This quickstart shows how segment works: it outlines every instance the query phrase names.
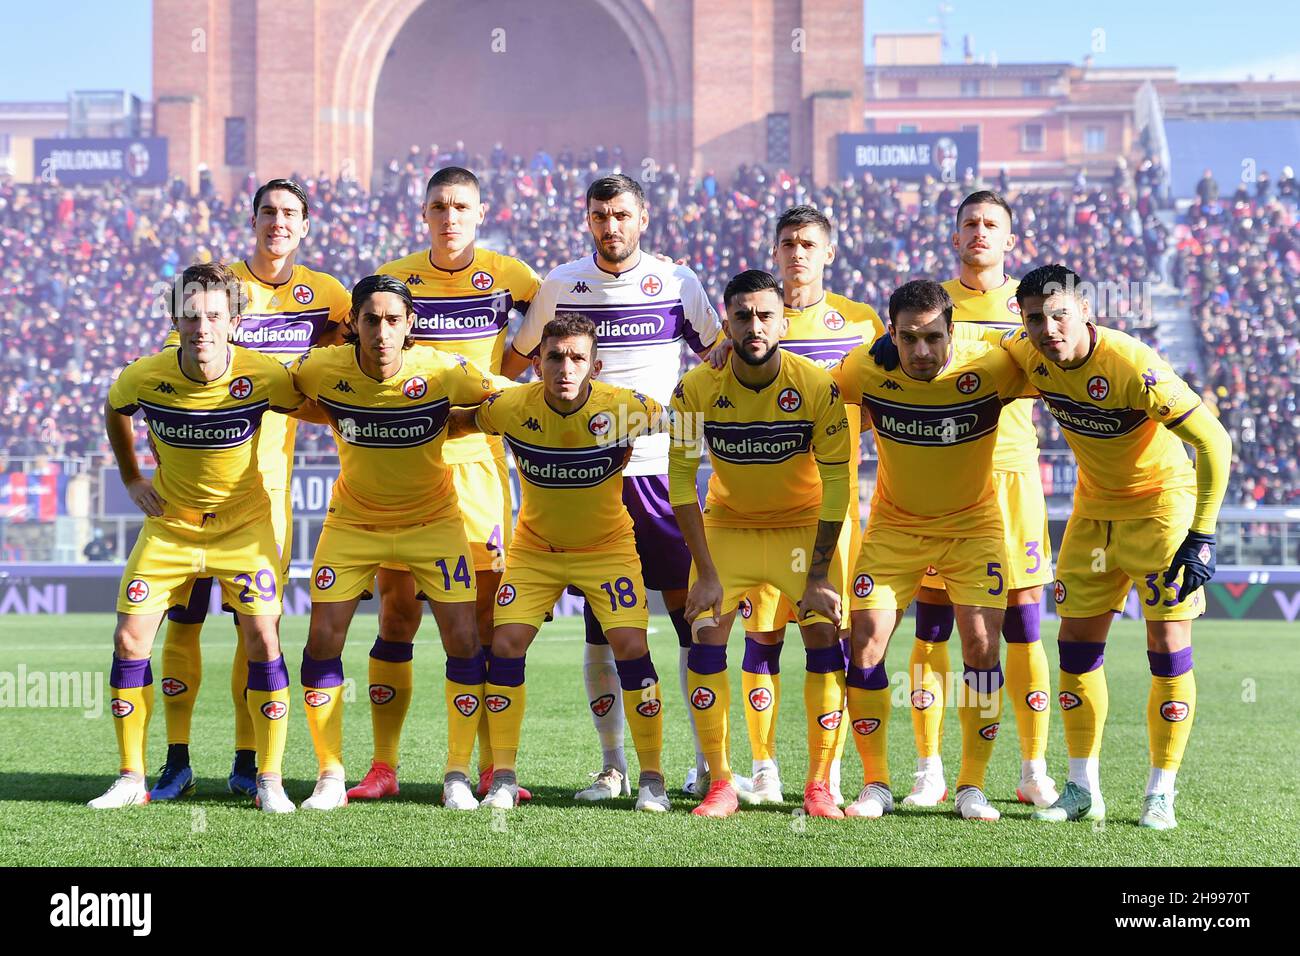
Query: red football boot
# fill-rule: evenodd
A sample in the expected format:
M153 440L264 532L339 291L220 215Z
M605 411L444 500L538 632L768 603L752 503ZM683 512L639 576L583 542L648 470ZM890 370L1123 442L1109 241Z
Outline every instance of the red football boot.
M346 795L348 799L378 799L398 795L399 789L395 769L382 762L374 761L369 770L361 782L347 791Z
M481 772L476 789L476 795L480 800L485 796L491 787L494 767L490 766ZM517 786L519 802L526 802L531 800L531 792L522 786Z
M737 794L731 782L726 780L717 780L712 783L703 801L691 811L693 815L708 817L726 817L735 813L738 809L738 799Z
M837 806L827 783L822 781L812 781L806 785L804 793L803 809L808 816L841 819L845 816L844 812Z

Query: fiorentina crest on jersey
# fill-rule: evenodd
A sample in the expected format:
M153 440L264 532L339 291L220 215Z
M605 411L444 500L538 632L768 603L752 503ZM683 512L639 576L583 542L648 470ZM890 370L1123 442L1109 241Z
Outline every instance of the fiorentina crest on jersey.
M853 592L856 597L861 598L865 598L870 595L874 587L874 583L870 575L864 573L857 575L853 583Z
M747 598L743 598L739 604L739 608L742 618L748 619L752 616L753 610L752 602Z
M511 700L509 697L498 694L491 694L484 697L484 703L487 709L492 713L498 713L504 710L510 706Z
M332 568L328 566L322 566L317 572L314 579L317 588L321 590L327 590L335 583L336 575Z
M956 382L956 387L959 392L963 394L971 394L979 389L981 382L979 375L973 372L967 372L959 376Z
M126 596L129 602L136 604L143 602L148 596L150 592L148 584L141 579L132 579L126 589Z
M1058 605L1063 603L1066 598L1066 588L1063 582L1059 581L1054 582L1053 590L1054 600Z
M403 384L402 390L405 397L413 400L421 398L427 393L427 381L422 377L417 376L409 379Z
M304 305L308 304L313 300L314 296L313 290L306 284L299 283L293 287L292 293L294 298L299 304Z
M609 433L612 423L611 416L605 412L599 412L590 419L588 425L588 429L591 434L597 437L603 437Z
M1021 315L1021 310L1019 302L1014 295L1007 299L1006 304L1008 311L1018 316Z
M785 388L778 394L777 403L781 410L788 413L792 413L796 411L801 407L802 401L800 394L795 388Z
M913 707L918 710L924 710L931 706L935 701L935 695L930 691L923 689L917 689L910 695L910 701Z
M1081 705L1082 701L1076 694L1066 691L1061 691L1058 696L1059 703L1063 710L1071 710Z
M475 272L471 279L471 284L477 289L481 291L485 291L493 285L494 279L489 273L480 270Z
M1108 396L1110 387L1107 379L1103 376L1097 375L1089 379L1086 387L1088 395L1095 401L1099 401L1103 400Z
M770 707L773 701L773 695L766 687L756 687L749 692L748 697L749 702L753 709L760 712L764 711Z
M1026 703L1034 712L1042 712L1046 710L1048 705L1048 697L1047 693L1041 690L1034 690L1026 695Z
M113 698L110 703L110 710L114 717L119 718L124 718L133 712L135 708L130 702L120 698Z
M516 591L514 587L508 584L503 584L498 591L496 598L496 603L500 606L504 606L508 605L514 601L516 596Z
M843 328L845 324L845 319L839 312L832 310L826 313L823 317L823 323L828 330L837 331Z
M642 293L648 296L658 295L663 287L662 281L656 276L652 275L647 275L641 280L640 287Z
M246 398L253 392L253 384L250 378L246 376L240 376L233 380L229 386L229 393L233 398L240 399Z

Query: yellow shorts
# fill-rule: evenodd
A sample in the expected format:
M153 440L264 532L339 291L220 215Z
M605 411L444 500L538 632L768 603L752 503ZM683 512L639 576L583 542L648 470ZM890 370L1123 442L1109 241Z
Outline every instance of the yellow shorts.
M475 571L502 571L512 535L511 493L506 458L454 464L450 466L463 518L466 537L470 545Z
M469 545L459 515L441 520L403 528L380 528L347 524L327 518L315 551L311 592L312 602L335 603L372 595L375 573L381 565L409 570L413 574L418 599L452 603L476 601L476 585Z
M515 546L509 553L502 583L497 592L494 611L494 625L521 624L539 627L566 588L571 586L582 592L604 631L616 628L646 628L648 624L648 607L640 560L630 536L625 546L595 551L546 551Z
M723 589L722 612L726 614L738 609L742 611L750 593L767 586L793 609L803 597L816 534L816 525L787 528L732 528L706 525L705 530L709 550L720 577ZM800 626L830 622L818 613L799 620ZM693 586L698 576L693 562L689 582ZM774 610L779 601L772 604Z
M797 623L797 613L793 602L786 598L773 585L764 585L751 589L740 602L740 616L746 633L768 632L783 629L788 623ZM861 546L862 531L857 516L851 516L845 522L831 561L829 579L840 587L842 610L850 607L851 593L849 589L851 556L857 555ZM847 613L841 623L848 629Z
M128 614L155 614L188 602L194 579L213 576L221 585L224 602L243 616L280 615L283 581L280 557L269 513L270 507L265 497L258 497L222 513L206 515L174 508L164 517L147 517L125 566L116 610Z
M855 566L852 582L852 609L904 609L914 600L930 565L945 577L950 598L955 605L1006 608L1006 581L1003 573L1004 556L1002 539L993 537L957 539L909 534L893 528L869 527Z
M1144 617L1149 621L1170 621L1193 620L1205 612L1204 589L1199 589L1181 603L1176 598L1177 586L1163 587L1163 576L1188 531L1194 511L1195 498L1189 493L1186 506L1169 515L1128 520L1101 521L1072 516L1067 523L1058 560L1054 597L1060 617L1083 618L1123 611L1131 585L1137 587Z
M1004 574L1007 589L1020 589L1049 585L1053 580L1052 555L1045 498L1039 472L1035 470L1028 472L993 471L992 479L1004 527L1004 544L1007 560ZM925 576L922 586L942 590L946 588L942 575L936 571Z

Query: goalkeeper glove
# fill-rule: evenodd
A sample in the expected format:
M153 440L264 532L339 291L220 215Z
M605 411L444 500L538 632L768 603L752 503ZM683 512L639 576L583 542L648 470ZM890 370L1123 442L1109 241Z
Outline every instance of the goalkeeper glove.
M1184 541L1175 553L1170 566L1163 579L1165 587L1173 585L1181 569L1183 578L1177 596L1180 603L1212 579L1216 569L1216 544L1214 535L1189 530Z
M900 366L900 356L896 345L889 334L885 333L873 342L869 352L876 364L886 371L892 371Z

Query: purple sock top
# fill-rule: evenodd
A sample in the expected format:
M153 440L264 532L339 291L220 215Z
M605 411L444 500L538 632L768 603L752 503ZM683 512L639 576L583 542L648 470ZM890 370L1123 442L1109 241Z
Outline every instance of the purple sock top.
M838 642L832 646L824 648L806 648L806 670L811 673L827 673L842 672L845 668L843 652Z
M993 668L985 669L974 668L968 665L964 665L963 677L966 685L976 692L982 694L992 694L998 691L1003 686L1004 676L1000 663Z
M846 637L840 639L839 643L844 665L847 670L851 657L851 638Z
M863 668L850 664L848 668L846 681L848 686L869 690L880 690L885 689L890 685L883 661L874 666Z
M931 642L943 642L949 640L954 627L955 613L950 605L936 605L917 601L915 636L921 640Z
M1170 678L1179 676L1191 670L1193 666L1192 653L1192 646L1170 653L1148 651L1150 670L1153 676Z
M321 688L338 686L343 683L344 673L341 657L319 660L311 658L304 649L300 673L300 682L305 687Z
M641 657L631 660L616 660L615 665L620 681L621 688L625 691L637 691L650 686L658 682L658 677L651 660L650 654L648 653Z
M500 686L518 687L524 684L525 676L525 657L510 658L494 655L492 659L490 671L487 676L487 682Z
M110 687L122 689L143 687L151 685L153 681L150 659L146 658L141 660L121 660L114 655L110 673Z
M286 664L282 655L273 660L264 662L248 661L248 669L247 688L254 691L271 692L286 689L289 685L289 678Z
M1077 674L1087 673L1100 668L1103 662L1105 646L1105 642L1059 642L1059 653L1060 669L1066 673Z
M742 671L757 674L778 675L780 671L780 657L783 646L783 641L773 645L765 645L749 637L745 637L744 654L742 662Z
M668 612L678 639L679 647L688 648L692 645L691 625L686 621L684 608Z
M1040 630L1041 608L1036 604L1011 605L1007 607L1002 628L1002 633L1007 643L1033 643L1040 640Z
M481 650L472 657L466 658L447 656L445 675L448 681L455 683L467 685L476 685L484 683L487 678L487 660Z
M413 658L413 642L408 643L387 641L380 637L377 637L370 651L370 657L379 660L395 663L401 663L410 662Z
M713 645L693 644L688 654L688 669L696 674L707 675L718 673L727 670L726 645Z

